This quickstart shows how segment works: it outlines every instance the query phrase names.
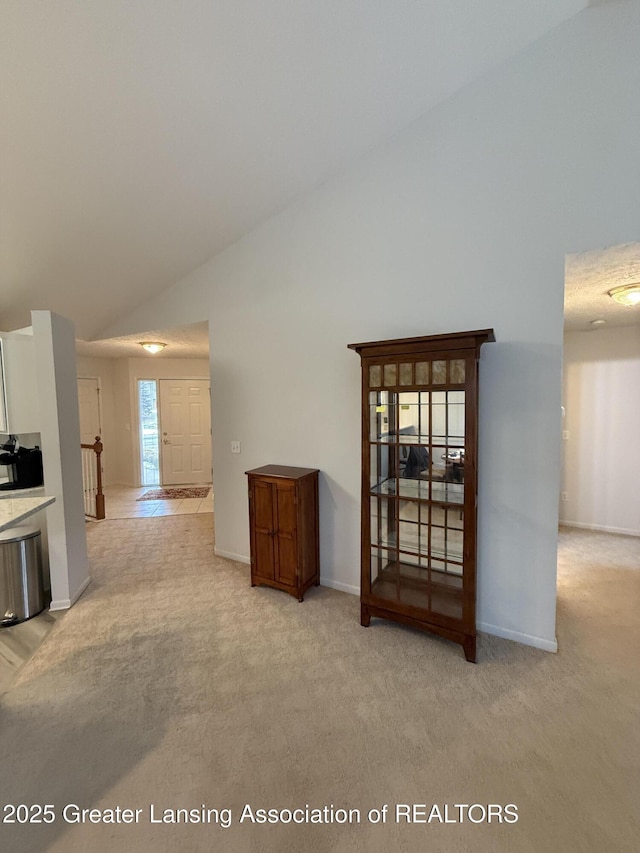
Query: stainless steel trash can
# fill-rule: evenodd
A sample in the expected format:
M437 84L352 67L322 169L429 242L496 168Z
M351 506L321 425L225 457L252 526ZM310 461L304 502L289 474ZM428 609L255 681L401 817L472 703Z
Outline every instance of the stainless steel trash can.
M7 626L23 622L44 610L44 598L40 530L27 527L15 527L0 532L0 626Z

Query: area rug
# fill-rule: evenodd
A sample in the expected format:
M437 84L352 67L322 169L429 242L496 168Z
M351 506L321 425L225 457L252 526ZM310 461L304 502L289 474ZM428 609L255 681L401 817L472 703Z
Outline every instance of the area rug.
M210 486L199 486L197 487L182 487L160 488L147 491L137 499L137 501L154 500L187 499L185 498L203 498L207 496L210 490Z

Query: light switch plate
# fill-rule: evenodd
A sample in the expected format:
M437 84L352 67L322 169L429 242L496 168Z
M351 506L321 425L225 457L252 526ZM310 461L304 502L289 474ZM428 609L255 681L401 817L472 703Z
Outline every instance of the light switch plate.
M231 452L233 453L240 454L241 452L241 446L240 441L232 441L231 444Z

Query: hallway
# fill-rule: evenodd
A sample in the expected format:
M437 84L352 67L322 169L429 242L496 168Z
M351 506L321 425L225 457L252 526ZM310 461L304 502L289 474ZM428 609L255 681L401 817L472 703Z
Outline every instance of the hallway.
M136 518L143 518L174 515L185 515L199 513L213 513L213 495L211 487L207 496L203 498L190 498L163 500L138 500L143 493L158 488L153 486L131 487L117 485L104 488L106 520Z

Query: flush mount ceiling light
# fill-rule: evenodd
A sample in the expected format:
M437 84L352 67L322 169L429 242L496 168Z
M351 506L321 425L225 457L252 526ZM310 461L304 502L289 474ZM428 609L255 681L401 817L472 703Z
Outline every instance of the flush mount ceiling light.
M640 283L636 283L634 284L620 286L608 291L608 294L616 301L628 307L632 307L640 305Z
M147 351L153 354L156 354L162 351L167 345L167 344L160 342L140 342L140 346Z

